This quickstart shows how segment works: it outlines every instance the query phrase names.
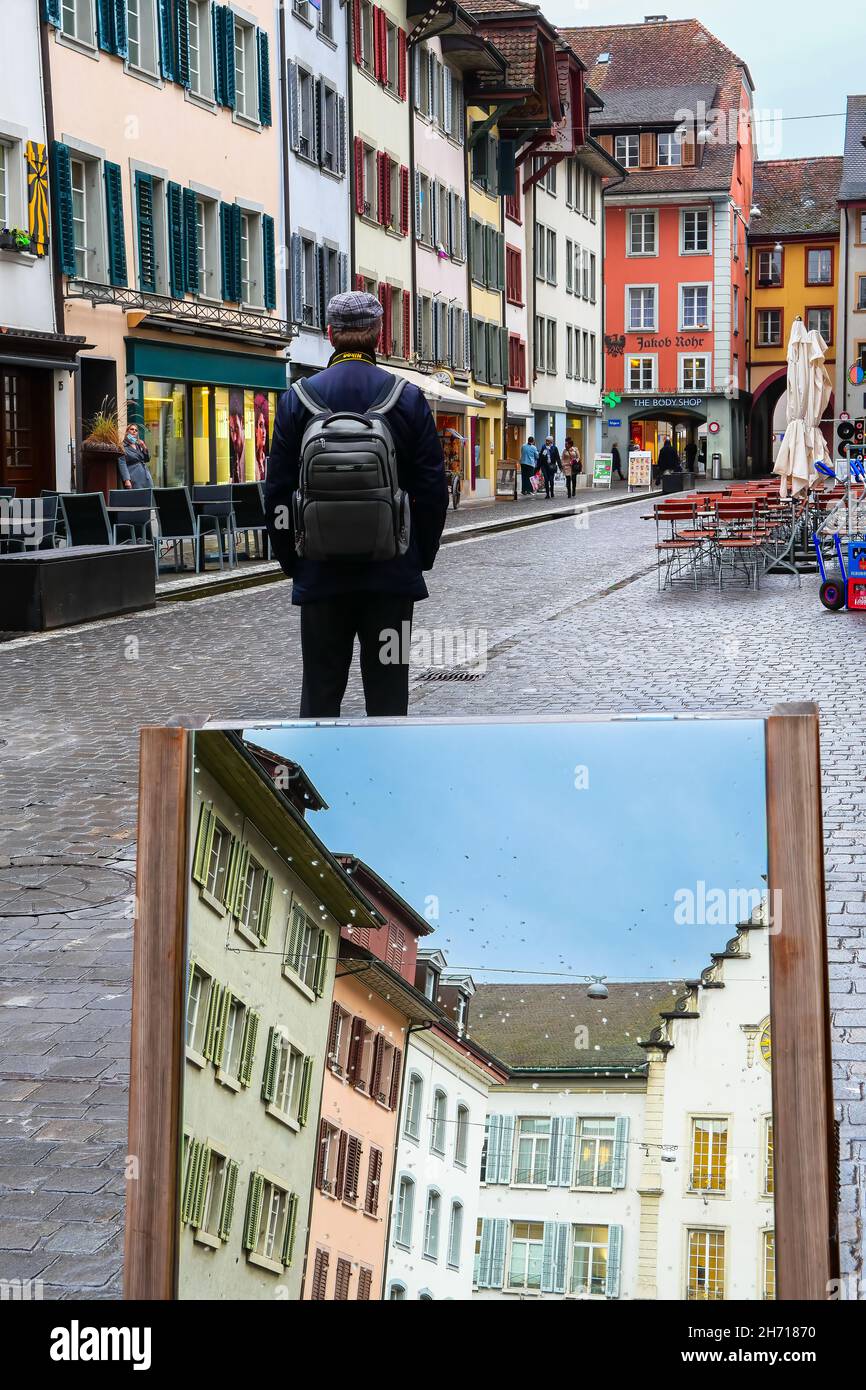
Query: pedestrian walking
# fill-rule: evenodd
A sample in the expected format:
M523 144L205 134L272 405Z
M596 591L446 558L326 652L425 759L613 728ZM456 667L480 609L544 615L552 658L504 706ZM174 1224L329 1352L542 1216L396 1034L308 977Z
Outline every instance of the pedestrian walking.
M694 471L698 453L698 445L692 438L686 446L685 453L686 467L688 471Z
M122 443L123 455L119 457L117 465L122 485L125 489L140 488L153 488L154 482L148 466L150 455L146 444L140 436L138 426L134 424L128 424Z
M612 466L612 475L614 474L618 477L620 481L625 481L622 471L621 464L621 457L618 445L614 443L611 450Z
M328 334L334 350L327 368L287 390L278 407L265 487L268 528L275 555L292 582L292 604L300 606L303 673L300 717L339 717L357 639L367 715L407 715L411 626L415 603L429 596L423 573L433 567L446 517L448 496L442 447L428 403L419 388L377 366L376 351L383 310L376 297L359 291L334 295L327 307ZM340 489L336 496L333 484L339 471Z
M666 440L659 453L657 467L658 467L659 476L669 471L681 471L681 463L676 450L670 440Z
M582 463L580 453L571 438L566 438L561 464L566 483L567 497L575 497L577 479L582 470Z
M538 468L539 456L538 450L533 436L529 438L522 446L520 456L521 482L521 495L530 497L536 495L531 485L531 480Z
M546 498L553 499L556 473L561 464L561 456L552 436L548 435L539 456L539 460L544 478Z

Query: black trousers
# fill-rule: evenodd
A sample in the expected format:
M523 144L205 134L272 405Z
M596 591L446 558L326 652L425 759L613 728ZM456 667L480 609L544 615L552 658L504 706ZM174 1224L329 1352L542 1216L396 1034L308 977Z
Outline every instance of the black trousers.
M521 491L523 495L532 495L533 491L530 481L536 469L531 465L521 465Z
M573 473L574 474L566 475L566 481L567 497L576 497L576 481L577 475Z
M369 716L404 716L408 713L409 641L414 604L413 600L400 595L361 592L305 603L301 607L301 634L303 674L300 714L302 718L335 717L340 715L357 637L360 645L360 663L366 710Z
M551 466L543 465L542 469L545 483L546 498L554 498L554 485L556 474L555 466Z

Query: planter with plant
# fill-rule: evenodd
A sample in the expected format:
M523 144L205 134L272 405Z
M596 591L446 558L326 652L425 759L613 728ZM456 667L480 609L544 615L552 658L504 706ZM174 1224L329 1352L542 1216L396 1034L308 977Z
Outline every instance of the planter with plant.
M12 227L2 227L0 231L0 249L10 250L18 252L26 252L30 250L31 244L31 238L28 232L20 228Z
M86 424L87 433L82 442L82 482L84 491L102 491L107 499L109 490L118 486L117 459L123 455L122 441L117 410L106 397L98 410Z

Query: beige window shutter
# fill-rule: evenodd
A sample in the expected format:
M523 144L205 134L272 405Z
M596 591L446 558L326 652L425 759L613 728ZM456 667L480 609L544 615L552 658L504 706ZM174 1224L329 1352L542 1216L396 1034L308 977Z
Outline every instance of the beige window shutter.
M613 135L608 134L598 136L598 143L607 154L612 155L614 150L614 139Z
M682 162L683 166L694 166L696 162L696 146L694 133L691 129L684 134L681 147L682 153Z
M640 168L652 168L656 166L657 160L657 154L656 135L652 132L643 132L640 136Z

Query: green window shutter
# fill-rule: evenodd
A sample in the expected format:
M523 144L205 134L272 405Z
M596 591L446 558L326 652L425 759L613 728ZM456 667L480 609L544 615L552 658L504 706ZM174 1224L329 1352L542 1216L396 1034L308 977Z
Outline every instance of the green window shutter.
M223 988L216 980L212 980L209 994L204 1035L202 1045L202 1054L210 1060L214 1060L217 1032L222 1003Z
M109 53L113 52L112 31L112 0L96 0L96 33L98 46L101 50Z
M273 310L276 306L276 273L274 219L271 215L263 214L262 221L263 268L264 305L266 309Z
M43 20L59 28L61 23L61 0L42 0L41 12Z
M223 56L224 38L224 27L222 21L222 6L212 3L211 10L212 44L212 53L214 88L214 98L217 105L224 106L223 76L224 62Z
M139 288L145 292L156 293L156 266L153 179L151 175L137 171L135 183L136 211L138 227L138 246Z
M269 933L272 908L273 886L273 877L266 872L263 885L257 924L257 934L263 947L267 944Z
M127 0L111 0L112 10L112 36L114 53L123 58L128 58L127 4Z
M228 987L223 987L220 1005L216 1023L212 1051L212 1059L218 1068L223 1067L227 1021L234 996Z
M313 1067L313 1057L304 1057L302 1072L302 1076L299 1099L298 1123L303 1127L307 1123L309 1116L309 1106L311 1095L311 1087Z
M241 255L241 223L242 213L239 204L232 204L231 209L231 216L233 227L233 261L232 265L233 277L233 298L234 302L240 302L242 290Z
M242 1086L248 1086L251 1080L253 1063L255 1055L258 1029L260 1022L260 1015L249 1009L246 1013L242 1043L238 1079Z
M234 36L235 22L233 13L229 5L221 6L222 12L222 23L224 36L222 46L222 56L223 70L222 79L223 103L227 108L235 109L236 103L236 92L234 46Z
M270 1026L261 1091L262 1100L268 1103L273 1102L275 1093L279 1055L281 1049L280 1036L275 1027Z
M52 162L54 215L58 253L58 262L61 273L75 276L75 259L72 190L71 157L68 145L55 141L52 146Z
M248 1190L246 1211L244 1220L243 1247L247 1250L253 1250L256 1246L264 1192L264 1178L258 1173L251 1173Z
M245 893L247 873L249 865L250 855L249 849L245 846L239 846L236 862L236 874L233 897L229 904L229 910L238 918L243 908L243 901Z
M204 1211L208 1177L212 1150L207 1145L202 1145L200 1153L190 1220L190 1224L198 1228L202 1226L204 1219Z
M221 292L223 300L227 301L231 299L233 290L232 275L232 247L233 229L231 215L231 206L221 202L220 207L221 277Z
M221 900L229 911L233 910L238 878L239 861L243 853L243 847L238 840L232 836L224 885L222 885Z
M169 81L174 79L173 25L172 0L157 0L158 27L160 68L162 77Z
M620 1116L616 1119L612 1169L612 1188L621 1189L625 1187L626 1181L628 1150L629 1116Z
M272 113L269 50L269 35L264 31L258 28L256 32L258 69L259 113L260 123L264 126L270 126L272 122Z
M321 997L324 992L328 960L328 940L326 932L322 930L319 934L315 980L314 985L314 992Z
M185 289L195 295L201 291L197 225L197 196L192 189L186 187L183 191L183 221L185 246L186 280Z
M194 851L192 877L198 883L204 885L206 878L208 865L210 857L216 820L210 805L203 802L200 808L199 819Z
M186 285L185 242L183 212L183 191L177 183L169 181L167 190L169 269L170 291L172 298L183 299Z
M239 1166L234 1160L227 1160L226 1164L225 1177L217 1234L221 1240L226 1241L230 1235L235 1203Z
M189 22L189 16L187 0L174 0L174 70L175 80L186 89L190 86Z
M181 1220L184 1224L189 1222L192 1214L199 1160L202 1147L199 1141L191 1138L188 1142L187 1159L185 1168L181 1201Z
M618 1298L620 1294L620 1287L623 1227L619 1225L613 1225L609 1227L607 1268L605 1293L608 1298Z
M284 1266L291 1266L292 1260L297 1218L298 1196L294 1193L290 1193L288 1197L288 1206L286 1218L286 1225L281 1255L281 1261Z

